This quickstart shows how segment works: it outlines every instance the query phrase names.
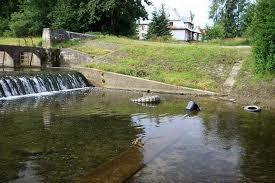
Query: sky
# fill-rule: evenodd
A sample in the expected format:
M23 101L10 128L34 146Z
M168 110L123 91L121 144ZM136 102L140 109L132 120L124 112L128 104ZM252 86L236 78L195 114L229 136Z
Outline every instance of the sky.
M155 6L158 8L162 5L160 4L164 4L169 8L176 8L181 15L189 15L189 14L190 9L195 15L194 22L195 26L205 27L206 23L207 24L211 25L212 21L208 19L208 13L210 4L210 0L150 0L153 4ZM155 8L151 6L146 8L150 15L151 13L154 9Z

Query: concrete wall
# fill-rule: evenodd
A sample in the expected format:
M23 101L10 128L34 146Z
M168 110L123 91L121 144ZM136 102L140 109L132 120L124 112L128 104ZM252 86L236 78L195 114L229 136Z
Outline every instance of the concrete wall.
M0 52L0 66L9 67L14 67L14 63L12 58L8 53L1 51Z
M25 66L33 66L44 67L48 66L55 67L60 66L59 61L59 57L60 53L59 49L46 49L38 47L17 46L7 45L0 45L0 66L17 67ZM30 64L30 60L33 60L32 61L31 65Z
M60 66L63 67L73 67L78 65L91 63L93 57L90 56L86 54L79 52L75 50L67 49L61 49L60 56Z
M182 94L199 95L206 96L217 95L216 93L212 92L189 88L176 86L163 83L135 77L120 74L109 72L107 72L95 69L85 68L74 68L74 70L76 70L82 73L88 80L88 81L94 85L99 87L103 87L113 89L138 90L136 91L147 91L149 90L153 92L167 93L176 94Z
M90 38L94 38L96 37L88 34L85 34L73 32L62 30L55 30L48 28L44 28L43 31L42 37L43 43L43 47L48 48L50 48L56 43L62 42L67 40L80 39Z
M40 59L37 55L30 52L24 52L22 53L21 54L21 66L28 66L41 67L41 61Z

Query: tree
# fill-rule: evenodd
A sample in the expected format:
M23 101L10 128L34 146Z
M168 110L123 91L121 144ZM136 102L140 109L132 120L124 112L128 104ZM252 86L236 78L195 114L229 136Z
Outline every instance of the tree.
M241 18L240 23L240 27L242 35L243 36L249 36L250 32L250 26L251 26L254 15L255 9L255 4L253 3L249 3L245 9L244 8L243 16Z
M55 29L63 29L73 31L82 31L81 26L82 20L81 22L78 18L79 14L78 8L79 10L79 4L81 3L80 1L72 0L58 0L52 11L49 16L51 20L51 27Z
M221 24L216 23L216 25L215 23L212 27L206 26L206 35L204 36L204 40L220 39L224 39L225 37L225 33L224 26Z
M239 36L243 35L242 34L245 29L241 27L241 26L245 25L240 22L243 20L243 16L245 16L246 10L245 12L247 5L248 7L248 0L212 0L212 3L210 8L209 17L213 19L215 25L217 23L224 26L225 39L226 38L231 38Z
M48 19L48 15L51 10L52 4L53 4L53 0L26 0L21 2L22 3L18 6L20 7L18 12L14 12L11 16L11 19L9 23L9 27L11 31L14 36L22 37L29 36L37 35L42 32L43 27L48 27L50 23L50 20Z
M20 36L37 35L41 33L43 27L49 27L69 30L78 32L97 31L118 35L123 35L127 36L135 34L136 22L139 18L147 18L147 13L144 6L145 4L150 5L151 3L147 0L122 0L118 1L114 0L18 0L17 4L18 8L5 8L0 6L1 13L0 24L0 33L6 30L10 29L10 31L15 36ZM9 12L11 19L3 21L2 18L2 14L9 14L5 12ZM12 2L11 0L7 2Z
M123 35L127 36L135 34L136 22L139 18L147 18L147 13L143 4L152 4L147 0L122 0L118 1L114 0L90 0L86 3L81 3L80 6L79 17L86 20L85 28L89 28L90 30L97 31L105 32L117 35Z
M275 5L274 0L258 0L255 9L255 13L252 22L251 28L252 38L252 42L254 46L253 51L255 57L256 71L261 73L270 72L275 72L275 18L274 20L275 14Z
M5 31L9 29L9 26L8 26L11 14L16 11L18 11L19 7L19 1L17 0L11 0L3 1L5 0L0 0L0 5L1 3L0 10L0 36L2 36Z
M164 37L164 36L168 37L172 37L171 31L169 27L168 26L169 21L168 21L165 10L164 6L163 4L161 8L159 11L155 11L151 14L153 15L152 21L149 25L148 34L147 32L146 38L148 39L160 37Z

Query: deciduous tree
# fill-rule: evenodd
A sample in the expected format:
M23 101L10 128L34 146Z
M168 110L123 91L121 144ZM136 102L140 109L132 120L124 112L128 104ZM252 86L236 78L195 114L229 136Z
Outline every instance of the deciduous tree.
M263 73L268 72L275 72L275 18L274 20L275 14L275 5L274 0L258 0L256 5L255 12L252 23L252 41L254 46L253 50L256 62L256 71L259 72Z

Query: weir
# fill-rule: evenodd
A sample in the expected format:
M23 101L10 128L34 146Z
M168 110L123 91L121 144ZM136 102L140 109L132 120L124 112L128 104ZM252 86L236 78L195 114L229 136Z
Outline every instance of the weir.
M19 96L41 93L46 92L50 92L68 90L88 87L91 86L83 75L78 72L70 71L60 71L56 72L52 71L30 72L25 72L4 72L0 74L0 99L4 99L8 97Z

